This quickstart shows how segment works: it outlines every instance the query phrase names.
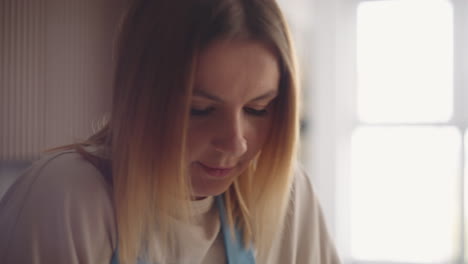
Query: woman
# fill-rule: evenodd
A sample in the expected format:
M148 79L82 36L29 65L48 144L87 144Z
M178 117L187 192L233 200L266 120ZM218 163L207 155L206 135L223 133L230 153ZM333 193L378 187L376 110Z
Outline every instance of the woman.
M126 16L121 28L117 51L112 113L108 124L85 142L60 148L37 162L18 180L5 196L0 205L0 263L152 263L339 263L325 227L320 209L307 177L297 168L295 155L298 136L298 87L292 46L284 19L276 3L270 0L191 0L183 1L161 0L142 0L136 2Z

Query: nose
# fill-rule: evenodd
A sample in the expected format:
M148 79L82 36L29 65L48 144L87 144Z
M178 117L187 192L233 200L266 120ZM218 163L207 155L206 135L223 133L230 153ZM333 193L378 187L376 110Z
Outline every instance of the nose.
M242 156L247 150L247 142L244 131L245 128L241 117L234 115L233 116L224 118L220 123L218 129L216 129L215 136L213 137L212 144L216 150L222 153L227 154L231 156L238 157Z

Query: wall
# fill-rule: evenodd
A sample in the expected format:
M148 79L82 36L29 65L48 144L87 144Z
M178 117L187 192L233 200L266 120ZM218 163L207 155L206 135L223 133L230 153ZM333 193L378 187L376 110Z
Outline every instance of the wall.
M0 6L0 161L32 160L43 149L67 143L87 137L92 131L93 124L99 121L110 106L112 62L112 47L118 19L122 11L123 2L111 0L1 0Z

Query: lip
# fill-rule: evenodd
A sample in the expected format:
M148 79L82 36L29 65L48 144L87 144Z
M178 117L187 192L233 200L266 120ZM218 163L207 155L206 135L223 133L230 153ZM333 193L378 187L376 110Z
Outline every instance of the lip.
M235 167L214 167L208 166L200 162L197 163L202 167L205 172L211 176L218 178L223 178L227 176L233 169Z

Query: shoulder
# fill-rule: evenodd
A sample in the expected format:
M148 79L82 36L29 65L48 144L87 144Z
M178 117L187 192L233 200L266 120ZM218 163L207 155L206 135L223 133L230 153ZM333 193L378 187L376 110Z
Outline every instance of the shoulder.
M298 165L294 172L294 178L289 207L286 216L283 228L278 232L278 236L274 244L274 248L271 252L268 263L312 263L335 264L340 263L336 253L334 245L328 233L319 201L315 193L310 179L306 172Z
M315 203L317 202L313 187L310 178L305 171L300 165L297 165L294 170L294 175L292 189L292 201L296 203L301 201L304 199L306 199Z
M315 193L311 181L309 177L303 168L299 166L295 168L293 185L292 186L289 209L286 218L287 223L292 230L297 229L305 228L309 229L313 228L315 233L316 232L326 228L323 222L321 208L318 198ZM320 230L314 230L318 228Z
M94 254L90 247L95 244L93 240L102 244L97 247L102 249L103 245L107 245L107 251L111 252L115 241L115 225L111 186L107 183L100 171L74 151L63 151L45 156L33 164L12 186L0 203L0 230L4 235L0 240L0 262L7 263L18 261L34 263L38 260L51 263L59 261L71 263L77 261L84 262Z
M32 166L21 175L6 194L0 206L1 207L10 202L19 201L25 202L28 201L35 203L37 207L48 207L63 206L69 203L78 203L83 206L87 206L86 201L92 200L96 202L103 200L108 201L111 196L111 187L97 168L83 158L72 150L49 154L34 162Z
M291 193L290 201L289 214L302 219L306 218L313 218L308 220L318 221L322 221L322 211L320 201L318 197L315 192L313 184L310 177L302 166L297 165L295 169L294 174L294 178Z
M41 187L58 195L81 195L108 196L111 191L111 187L97 168L74 151L63 151L65 152L54 153L49 155L38 161L34 182L37 187Z

